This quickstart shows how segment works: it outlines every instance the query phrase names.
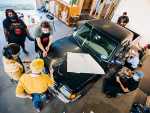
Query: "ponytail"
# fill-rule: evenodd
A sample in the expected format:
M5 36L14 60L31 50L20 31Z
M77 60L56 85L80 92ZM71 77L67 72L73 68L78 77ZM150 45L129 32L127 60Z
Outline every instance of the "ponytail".
M20 50L20 46L19 45L14 43L10 43L9 45L4 47L3 50L2 54L3 52L3 56L4 56L9 59L10 59L14 58L11 56L14 55L18 54Z

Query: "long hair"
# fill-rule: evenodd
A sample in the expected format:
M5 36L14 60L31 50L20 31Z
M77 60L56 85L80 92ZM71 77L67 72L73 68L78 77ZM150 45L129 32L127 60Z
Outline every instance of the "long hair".
M11 20L8 15L9 12L11 12L15 15L15 19L19 22L21 26L25 29L24 27L21 23L19 18L16 12L12 9L6 9L5 13L6 17L6 20L8 24L8 29L10 29L11 25Z
M14 43L10 43L10 44L6 46L3 48L3 53L2 51L3 55L4 56L8 59L12 59L13 58L12 55L14 55L18 54L20 50L20 46L19 45Z

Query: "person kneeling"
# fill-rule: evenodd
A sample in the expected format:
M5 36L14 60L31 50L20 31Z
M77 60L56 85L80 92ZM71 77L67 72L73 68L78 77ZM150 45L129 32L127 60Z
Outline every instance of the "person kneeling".
M139 59L140 59L139 66L142 67L143 63L147 58L150 54L149 48L150 50L150 44L145 45L147 46L142 47L140 44L140 42L138 42L138 46L142 49L137 51L140 53L138 54L140 54ZM142 50L142 51L141 52L141 50Z
M128 67L128 68L132 70L130 71L134 71L137 67L139 63L139 53L137 53L136 51L134 55L131 55L131 52L130 52L128 57L126 58L124 66Z
M108 91L112 92L116 94L117 93L128 93L130 91L136 90L138 86L141 79L143 78L144 74L140 71L136 71L132 76L131 71L132 70L129 70L129 74L130 78L126 81L128 82L122 83L119 78L120 77L116 77L116 80L115 80L111 78L107 79L108 85L105 85L104 88L104 93L108 92Z
M44 61L41 59L35 59L37 60L33 60L30 66L31 70L32 70L32 74L24 74L20 79L16 89L16 97L25 98L29 98L33 101L34 101L35 108L36 108L39 113L41 110L40 105L40 101L42 101L46 100L46 103L49 103L51 97L48 91L48 86L53 87L54 83L53 72L54 71L51 67L50 69L51 79L48 75L44 74L40 74L40 73L42 70L44 66ZM24 89L27 93L28 94L23 93Z
M46 21L42 21L40 25L35 26L34 34L35 36L35 50L37 54L38 52L38 57L40 57L40 53L42 53L44 58L45 57L46 57L48 52L50 49L50 47L53 41L53 27L49 24L50 23Z

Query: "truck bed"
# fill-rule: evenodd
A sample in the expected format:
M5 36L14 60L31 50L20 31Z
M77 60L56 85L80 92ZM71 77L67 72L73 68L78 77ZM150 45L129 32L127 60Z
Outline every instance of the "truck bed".
M130 47L135 46L137 43L137 41L138 43L141 37L139 34L125 27L126 29L130 31L134 34Z

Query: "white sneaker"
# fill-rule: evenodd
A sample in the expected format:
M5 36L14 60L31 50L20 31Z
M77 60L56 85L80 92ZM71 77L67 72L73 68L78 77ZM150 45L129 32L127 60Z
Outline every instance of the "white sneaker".
M119 94L119 96L123 94L124 93L117 93L118 96Z

